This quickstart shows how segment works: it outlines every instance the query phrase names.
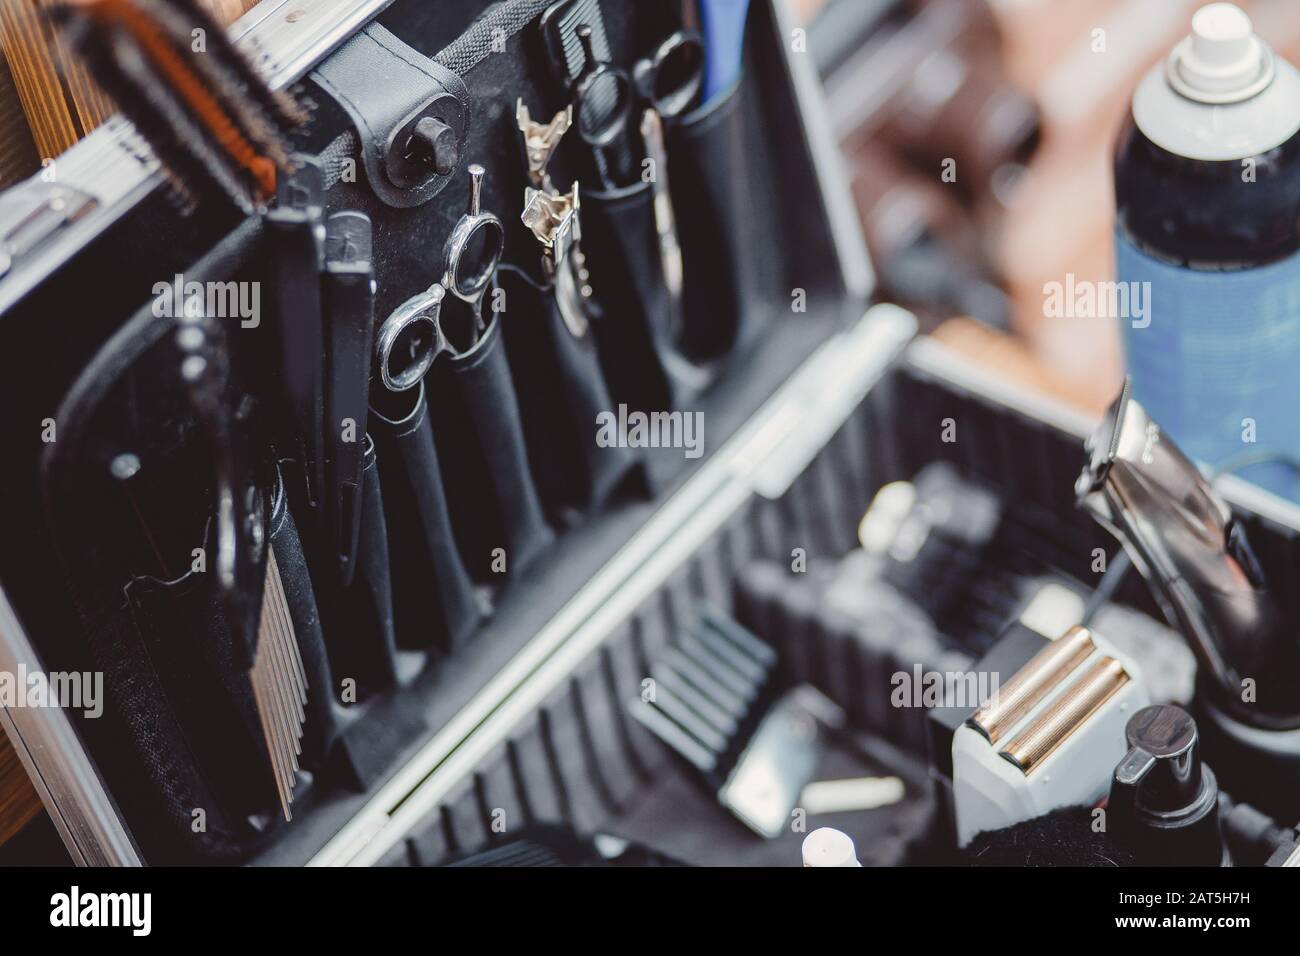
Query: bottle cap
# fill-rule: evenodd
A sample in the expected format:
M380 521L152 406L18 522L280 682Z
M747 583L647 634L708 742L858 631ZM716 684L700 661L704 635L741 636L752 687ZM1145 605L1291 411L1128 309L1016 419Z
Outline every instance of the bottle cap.
M808 867L860 867L853 841L847 834L832 828L824 827L809 833L802 844L803 866Z
M1300 131L1300 72L1255 33L1250 20L1234 3L1213 3L1197 11L1192 18L1191 35L1183 39L1163 62L1153 66L1137 86L1132 103L1132 115L1138 130L1159 148L1186 159L1208 162L1236 162L1274 150Z
M1269 85L1274 75L1273 54L1255 34L1250 18L1235 3L1217 2L1198 9L1192 20L1192 33L1173 50L1166 66L1169 82L1177 92L1194 101L1211 104L1235 103L1253 97Z
M1167 812L1191 805L1201 797L1202 773L1197 725L1189 713L1174 705L1153 705L1144 708L1131 717L1125 729L1131 752L1116 768L1114 779L1123 784L1137 785L1137 805L1158 812Z

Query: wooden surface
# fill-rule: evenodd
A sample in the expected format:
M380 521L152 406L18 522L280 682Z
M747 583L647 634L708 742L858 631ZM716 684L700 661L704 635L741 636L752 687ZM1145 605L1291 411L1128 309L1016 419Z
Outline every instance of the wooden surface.
M43 158L56 156L74 143L86 132L64 86L60 73L62 51L54 42L53 31L38 0L0 0L0 42L39 155ZM83 90L80 99L87 99Z
M24 110L7 63L0 52L0 190L28 175L39 166L37 154Z
M14 95L31 132L28 147L34 147L35 155L26 154L23 161L8 155L8 147L0 143L0 188L39 169L40 160L57 156L107 119L117 108L98 87L49 22L47 12L60 0L0 0L0 49L12 80L7 84L0 76L0 121L14 113ZM255 4L256 0L203 0L220 21L229 23ZM6 100L7 86L13 89Z
M42 812L42 805L6 735L0 731L0 844L5 843L38 813Z

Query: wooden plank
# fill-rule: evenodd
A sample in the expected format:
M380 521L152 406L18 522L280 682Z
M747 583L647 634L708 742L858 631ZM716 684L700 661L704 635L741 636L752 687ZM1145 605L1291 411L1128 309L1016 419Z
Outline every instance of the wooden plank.
M46 33L54 61L59 69L82 136L87 134L117 112L117 107L107 95L94 82L84 64L75 55L59 31L47 28ZM39 0L42 16L48 18L48 11L63 0Z
M60 78L52 50L50 25L46 23L37 0L0 0L0 44L7 60L40 157L54 157L74 144L84 133L74 115Z
M35 145L28 127L24 110L6 61L0 54L0 190L34 173L39 166Z
M9 63L15 86L40 157L55 157L101 124L117 110L112 100L97 86L84 66L49 21L47 13L60 0L0 0L0 47ZM202 0L220 21L228 24L256 4L257 0Z
M5 734L0 731L0 844L5 843L16 834L34 817L42 811L42 804L23 767Z

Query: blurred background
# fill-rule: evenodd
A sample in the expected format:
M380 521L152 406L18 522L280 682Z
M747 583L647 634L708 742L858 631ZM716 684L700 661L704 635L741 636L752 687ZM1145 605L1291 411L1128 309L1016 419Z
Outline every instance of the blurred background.
M1001 373L1097 413L1115 397L1123 370L1118 330L1113 320L1044 317L1044 283L1112 279L1114 205L1111 168L1114 143L1139 78L1187 33L1192 14L1205 0L796 0L797 11L809 28L809 51L817 60L885 296L915 308L932 334L998 368ZM1295 0L1239 0L1262 37L1293 63L1300 59L1300 9ZM956 158L957 183L943 181L943 159Z

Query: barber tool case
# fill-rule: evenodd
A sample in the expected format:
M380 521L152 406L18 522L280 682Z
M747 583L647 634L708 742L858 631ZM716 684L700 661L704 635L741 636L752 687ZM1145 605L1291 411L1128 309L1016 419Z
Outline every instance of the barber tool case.
M545 249L520 215L536 190L519 121L563 122L572 86L554 65L568 57L580 82L588 53L629 70L682 26L678 2L590 0L604 26L588 50L556 49L543 0L357 0L300 5L264 0L231 30L276 87L295 86L312 111L293 143L306 171L278 212L250 217L217 202L182 216L133 128L116 119L57 160L58 177L38 177L0 197L0 222L40 225L0 279L0 428L6 453L0 493L0 671L103 672L105 710L9 709L3 719L74 861L90 864L432 865L497 852L488 862L579 861L640 846L639 864L798 864L798 831L764 841L741 824L629 710L657 661L701 626L775 646L784 679L812 684L873 740L829 760L832 775L898 774L907 795L886 811L829 818L854 837L863 864L902 864L933 811L923 745L874 711L850 642L806 639L738 591L738 576L756 560L812 573L855 549L858 522L879 488L942 461L1002 499L1003 525L985 561L1018 582L1050 575L1086 593L1098 583L1094 552L1118 548L1074 503L1088 419L1019 389L916 333L908 312L871 301L871 270L798 26L783 0L754 0L739 83L666 125L667 177L682 252L681 302L668 302L653 175L610 190L591 171L574 123L546 168L560 198L578 181L580 246L596 312L575 329L546 281ZM351 568L341 577L323 536L330 489L285 434L280 387L291 364L278 313L314 294L329 308L358 292L347 268L369 261L374 277L372 334L437 283L450 316L458 277L444 276L449 239L470 210L495 214L505 226L501 261L483 301L486 330L436 359L416 386L388 394L375 373L350 508L361 509ZM158 302L188 303L187 282L209 290L259 289L256 308L230 308L218 319L226 346L215 405L238 395L218 429L181 385L178 320ZM1227 492L1294 623L1300 512L1230 478ZM297 201L322 204L327 264L320 286L286 281ZM258 621L266 589L288 620L258 645L287 683L251 687L231 618ZM1013 597L997 591L962 640L974 660L1015 614ZM301 731L269 761L263 694L280 695L270 710L301 713ZM495 852L509 833L552 834L563 828L605 841ZM224 520L264 538L261 562L221 552ZM224 439L249 481L223 499L213 435ZM219 601L213 579L228 571L242 583L240 607ZM1117 597L1146 618L1159 616L1137 581ZM369 367L364 335L329 345ZM431 130L431 161L413 160L411 142ZM371 234L350 235L361 213Z

